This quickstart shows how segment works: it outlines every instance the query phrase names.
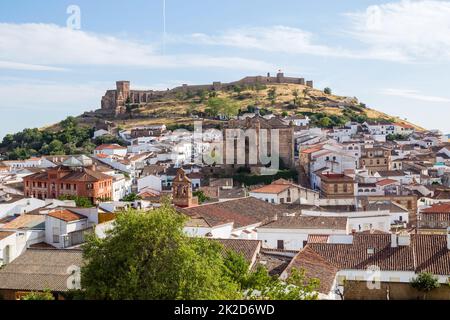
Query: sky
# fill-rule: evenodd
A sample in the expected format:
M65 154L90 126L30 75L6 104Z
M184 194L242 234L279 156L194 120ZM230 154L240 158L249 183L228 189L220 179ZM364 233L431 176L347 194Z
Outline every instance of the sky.
M100 108L100 100L106 90L115 88L115 80L130 80L133 89L166 89L186 83L199 84L234 81L248 75L263 75L281 70L288 76L298 76L313 80L316 88L330 87L336 94L356 97L370 107L407 120L427 128L450 132L450 1L426 0L373 1L361 0L336 1L332 0L232 0L224 1L192 0L131 0L127 1L105 0L88 1L84 0L0 1L0 137L27 128L40 127L57 122L68 116Z

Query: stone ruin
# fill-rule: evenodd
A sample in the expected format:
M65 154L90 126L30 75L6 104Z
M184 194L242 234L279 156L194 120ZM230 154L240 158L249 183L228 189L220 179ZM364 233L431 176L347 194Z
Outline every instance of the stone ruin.
M289 77L285 77L283 72L279 72L275 77L271 76L269 72L266 76L249 76L237 81L228 83L214 82L209 85L190 85L184 84L181 86L163 91L151 90L130 90L130 81L116 81L116 90L108 90L102 98L101 103L101 108L99 112L106 115L112 115L117 116L126 113L126 106L128 103L133 104L144 104L156 99L174 95L181 92L204 90L213 91L226 90L238 85L245 85L282 84L295 84L304 85L313 88L313 81L307 81L303 78Z

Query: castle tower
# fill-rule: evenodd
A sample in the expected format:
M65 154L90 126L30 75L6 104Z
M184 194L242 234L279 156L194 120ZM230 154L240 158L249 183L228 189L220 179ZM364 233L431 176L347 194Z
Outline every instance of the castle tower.
M116 103L117 101L116 107L123 107L130 95L130 81L117 81L116 84L116 96L117 98Z
M280 69L279 72L277 74L277 82L280 83L284 83L284 74Z
M172 185L172 199L174 205L180 207L189 207L198 205L198 197L193 197L192 192L192 182L187 176L184 170L180 168L177 171L176 177L174 179Z

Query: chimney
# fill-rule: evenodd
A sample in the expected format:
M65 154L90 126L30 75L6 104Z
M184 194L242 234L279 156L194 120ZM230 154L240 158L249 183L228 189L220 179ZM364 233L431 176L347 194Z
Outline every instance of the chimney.
M397 234L395 233L391 233L391 247L394 248L398 246L397 241Z
M448 227L447 230L447 249L450 250L450 227Z

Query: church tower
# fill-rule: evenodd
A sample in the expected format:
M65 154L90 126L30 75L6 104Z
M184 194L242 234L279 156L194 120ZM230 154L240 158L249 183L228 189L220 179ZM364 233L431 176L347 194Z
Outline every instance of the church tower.
M193 197L192 192L192 182L187 176L184 170L181 168L177 170L176 176L174 179L172 185L172 196L174 205L180 207L189 207L198 205L198 197Z

